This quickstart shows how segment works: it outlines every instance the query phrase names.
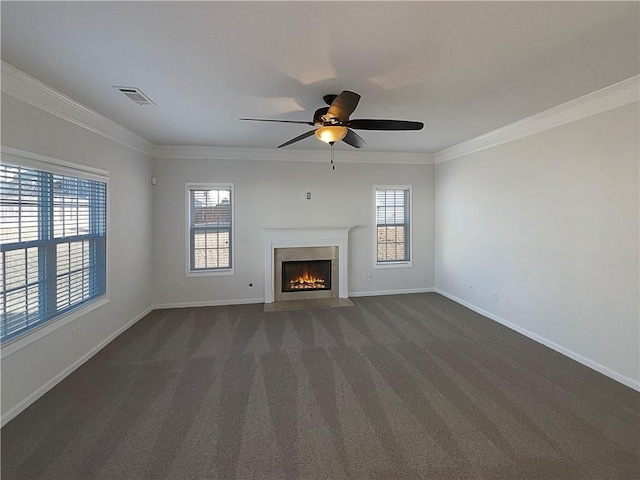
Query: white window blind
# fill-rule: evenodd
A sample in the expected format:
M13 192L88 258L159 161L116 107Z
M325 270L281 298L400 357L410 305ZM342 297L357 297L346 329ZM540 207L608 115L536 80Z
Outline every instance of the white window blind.
M376 264L387 264L410 261L411 219L411 187L375 187L376 234Z
M0 275L0 336L2 343L23 334L93 299L106 293L106 183L22 166L3 163L0 167L0 245L1 256Z
M232 269L233 237L233 185L206 185L196 187L188 186L189 217L189 272L212 272Z

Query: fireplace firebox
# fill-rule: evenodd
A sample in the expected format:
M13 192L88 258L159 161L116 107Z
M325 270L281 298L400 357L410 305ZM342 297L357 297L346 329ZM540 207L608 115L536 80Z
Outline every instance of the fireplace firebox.
M321 290L331 290L331 278L332 264L331 260L298 260L294 261L282 261L282 292L305 292Z

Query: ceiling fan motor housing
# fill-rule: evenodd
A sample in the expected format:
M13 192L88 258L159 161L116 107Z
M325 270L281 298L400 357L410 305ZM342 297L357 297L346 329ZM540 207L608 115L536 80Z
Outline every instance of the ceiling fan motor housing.
M313 117L313 123L316 125L323 125L324 121L322 117L326 115L328 111L329 107L323 107L316 110Z

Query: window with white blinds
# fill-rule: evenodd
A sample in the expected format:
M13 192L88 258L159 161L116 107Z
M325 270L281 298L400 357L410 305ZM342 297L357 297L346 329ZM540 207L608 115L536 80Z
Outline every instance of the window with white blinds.
M105 182L54 173L24 166L3 163L0 167L0 248L1 254L0 277L0 336L2 343L21 335L106 293L106 200L107 190Z
M400 264L407 265L411 260L411 186L375 186L376 262L377 266Z
M233 260L233 184L209 184L201 185L187 184L188 208L188 274L232 274Z

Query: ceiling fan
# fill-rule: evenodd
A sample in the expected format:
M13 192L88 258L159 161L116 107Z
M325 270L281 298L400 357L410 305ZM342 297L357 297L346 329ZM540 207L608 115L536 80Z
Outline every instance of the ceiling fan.
M338 95L326 95L322 98L328 106L317 109L311 122L288 120L243 118L239 120L303 124L317 127L278 146L278 148L285 147L311 136L315 135L318 139L331 145L340 140L355 148L360 148L365 145L365 141L352 129L390 131L413 130L420 130L425 125L421 122L399 120L377 119L352 119L348 118L356 108L361 97L359 94L349 91L343 91Z

